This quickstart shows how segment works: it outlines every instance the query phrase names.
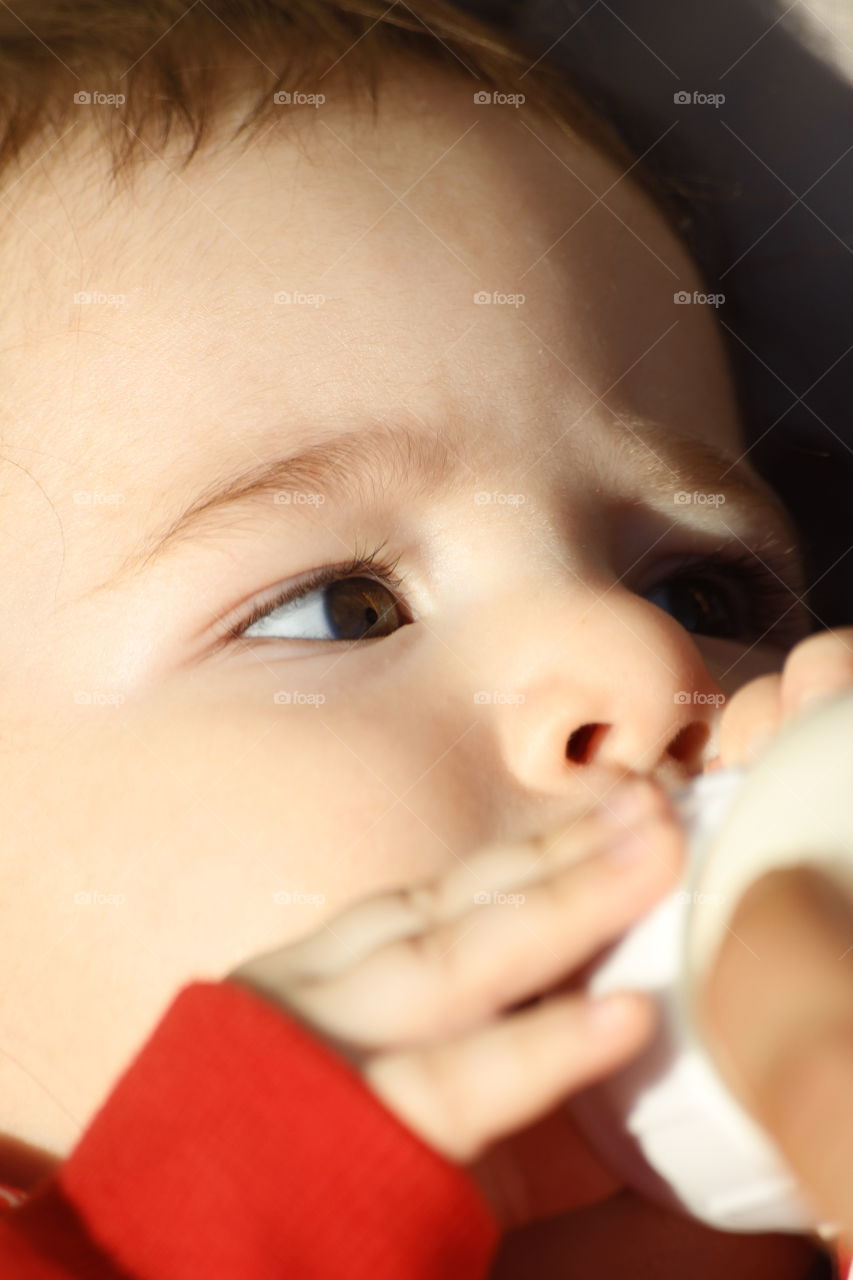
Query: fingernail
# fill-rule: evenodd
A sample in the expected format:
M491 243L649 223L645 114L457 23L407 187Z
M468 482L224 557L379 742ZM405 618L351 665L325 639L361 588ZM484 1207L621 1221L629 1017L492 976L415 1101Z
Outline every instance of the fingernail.
M747 763L751 763L757 758L776 735L774 731L771 730L757 731L750 740L747 746L745 753Z
M654 812L658 803L658 793L649 781L643 778L634 778L626 782L619 784L610 795L602 799L600 806L600 812L604 820L619 825L638 819Z
M588 997L585 1006L586 1017L592 1029L600 1033L620 1032L627 1027L635 1016L636 1002L629 996L620 992L602 996Z
M651 831L656 830L656 824L646 817L638 820L634 827L625 826L619 831L604 851L604 857L621 863L646 860L652 845Z
M797 715L814 709L823 702L832 700L844 691L837 688L815 687L800 695L796 709Z

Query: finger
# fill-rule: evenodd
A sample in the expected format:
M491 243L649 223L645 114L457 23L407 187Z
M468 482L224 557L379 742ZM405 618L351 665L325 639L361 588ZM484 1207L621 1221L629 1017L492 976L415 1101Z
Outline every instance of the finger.
M653 818L645 831L645 851L632 856L618 848L582 860L508 895L493 894L464 913L420 934L397 941L368 956L359 966L326 980L295 984L289 991L289 1001L328 1034L362 1048L388 1048L457 1034L493 1016L496 1012L553 984L610 940L650 906L675 881L683 853L683 837L675 823Z
M517 1013L448 1043L373 1057L364 1068L368 1082L384 1103L427 1142L459 1162L475 1159L489 1143L537 1119L563 1098L627 1061L649 1038L655 1019L651 1000L638 993L621 993L598 1002L577 997L555 996L532 1009Z
M818 633L808 637L794 648L787 657L782 676L782 709L784 719L801 713L825 698L853 687L853 627Z
M603 795L599 806L575 820L568 826L522 843L497 845L480 852L449 872L433 886L427 886L428 896L423 897L426 924L447 921L468 911L480 892L494 893L523 887L605 849L618 835L632 831L637 824L653 817L667 818L673 815L670 797L652 777L636 776L627 783L615 786Z
M853 1232L853 905L833 882L808 866L766 874L746 893L733 918L732 931L717 958L701 1001L703 1022L721 1069L737 1094L773 1136L816 1203L827 1216Z
M601 809L590 809L561 830L532 840L503 843L474 853L436 879L374 895L352 905L311 935L249 961L231 976L257 980L282 991L293 982L333 976L352 968L371 954L394 941L422 933L431 926L469 911L479 892L499 892L540 879L551 869L566 865L603 848L616 829L629 829L632 823L649 814L672 812L666 793L653 779L636 777L623 787L617 784L602 797Z
M781 720L781 674L773 673L755 678L736 692L726 705L719 725L719 757L725 767L747 763L776 732Z

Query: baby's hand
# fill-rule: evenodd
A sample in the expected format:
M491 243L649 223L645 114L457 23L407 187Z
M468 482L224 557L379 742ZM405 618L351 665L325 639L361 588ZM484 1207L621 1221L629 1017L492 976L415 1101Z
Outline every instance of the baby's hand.
M853 627L815 633L797 644L787 656L782 672L758 677L745 685L734 694L725 707L720 720L719 763L722 767L749 762L785 723L824 697L853 687Z
M717 1063L735 1093L773 1137L820 1212L841 1227L849 1243L853 1238L853 901L814 867L799 866L766 873L743 895L700 999L699 1018Z
M633 779L624 784L625 800L634 785L642 808L620 807L619 788L602 806L553 836L482 850L435 881L365 898L306 938L248 961L229 975L283 1006L341 1054L394 1114L438 1151L457 1162L473 1162L489 1144L539 1118L565 1097L629 1060L649 1038L654 1024L653 1004L640 993L621 993L595 1002L576 992L551 993L532 1007L514 1008L560 982L650 908L677 881L683 846L664 791L651 780Z

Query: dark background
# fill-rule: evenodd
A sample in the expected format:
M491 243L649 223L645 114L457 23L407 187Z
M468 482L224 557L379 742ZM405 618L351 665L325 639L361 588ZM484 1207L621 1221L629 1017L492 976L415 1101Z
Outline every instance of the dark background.
M544 52L612 121L637 155L647 151L644 164L679 185L689 227L686 237L703 270L709 291L727 296L717 313L736 373L750 460L779 492L799 526L805 551L814 630L853 624L853 152L853 85L836 63L833 50L853 72L853 48L842 18L828 28L816 19L804 35L798 0L786 14L790 0L456 0L460 7L502 25L538 55ZM724 105L676 105L675 92L725 93ZM834 0L838 15L853 10L853 0Z

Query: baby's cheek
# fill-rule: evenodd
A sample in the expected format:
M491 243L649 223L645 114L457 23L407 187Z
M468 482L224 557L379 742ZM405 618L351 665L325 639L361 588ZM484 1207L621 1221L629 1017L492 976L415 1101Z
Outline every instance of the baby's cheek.
M0 962L16 983L0 1011L0 1043L28 1044L29 1077L0 1061L0 1087L30 1134L55 1150L66 1149L177 991L190 980L222 978L244 960L312 932L349 903L379 890L434 875L471 849L471 813L490 813L489 806L475 801L458 758L430 735L427 710L397 701L396 709L358 694L326 708L278 704L211 680L207 692L178 684L127 704L81 708L70 723L38 735L17 734L0 767L0 803L4 817L4 856L0 863L0 890L5 905ZM38 1063L62 1062L63 1112L48 1100L57 1089L50 1071L41 1087ZM447 738L447 725L431 731Z
M131 937L137 952L127 958L135 973L141 951L159 967L225 972L249 955L310 931L355 899L405 880L434 875L463 847L455 819L453 778L440 769L413 788L428 766L398 733L392 751L380 717L366 718L362 709L323 715L313 706L251 706L220 697L208 700L158 696L99 715L82 716L72 747L60 741L44 748L26 788L39 823L18 832L19 866L33 868L35 848L62 849L62 859L50 869L52 895L72 910L74 893L89 888L123 896L120 948Z
M28 1076L0 1061L0 1088L28 1134L55 1150L66 1149L177 991L190 980L221 978L247 958L315 930L349 901L408 879L449 855L439 814L431 828L414 818L413 795L396 804L415 774L398 746L397 775L379 772L363 733L360 757L350 749L357 735L328 733L311 708L296 709L284 720L275 707L252 709L226 699L202 703L154 697L135 704L81 712L74 727L26 744L21 736L0 766L0 805L4 814L4 855L0 863L0 889L5 907L0 962L15 982L0 1011L0 1045L27 1046ZM53 1072L39 1065L62 1062L61 1111Z

